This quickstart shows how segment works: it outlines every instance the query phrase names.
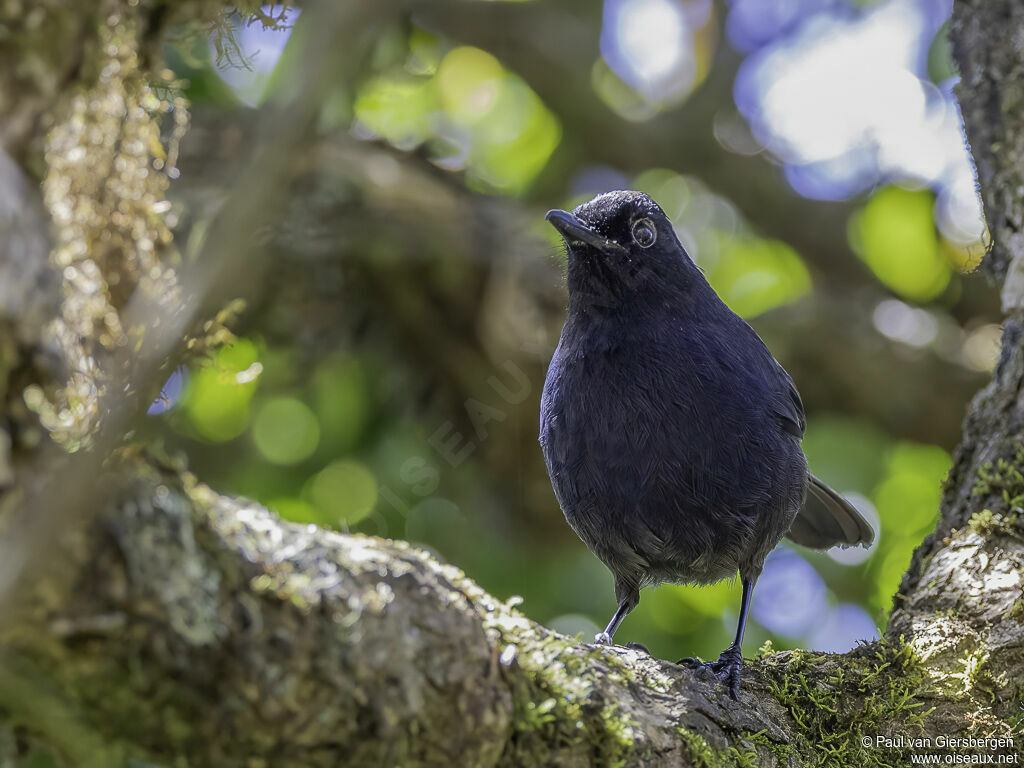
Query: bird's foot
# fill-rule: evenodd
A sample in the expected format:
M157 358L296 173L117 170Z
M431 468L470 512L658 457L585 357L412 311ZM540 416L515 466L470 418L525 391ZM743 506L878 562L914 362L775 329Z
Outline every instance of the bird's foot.
M742 652L738 646L733 645L721 653L717 661L711 662L705 662L697 658L689 657L679 660L679 664L695 670L708 670L721 681L727 685L730 695L735 701L738 697L740 682L740 673L742 666Z

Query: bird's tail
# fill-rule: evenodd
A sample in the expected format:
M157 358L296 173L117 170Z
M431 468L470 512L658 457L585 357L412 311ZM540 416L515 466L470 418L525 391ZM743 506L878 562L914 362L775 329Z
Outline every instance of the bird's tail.
M862 515L838 493L814 476L809 474L808 493L802 508L794 520L786 537L798 544L816 549L826 549L836 545L851 546L861 544L870 545L874 538L874 532Z

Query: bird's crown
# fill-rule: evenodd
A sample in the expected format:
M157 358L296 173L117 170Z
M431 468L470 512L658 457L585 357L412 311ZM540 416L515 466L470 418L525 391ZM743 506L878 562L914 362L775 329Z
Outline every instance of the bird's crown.
M591 200L576 207L572 212L575 216L596 230L604 232L621 222L639 216L648 216L654 218L664 218L663 211L653 199L643 192L628 190L620 190L600 194Z

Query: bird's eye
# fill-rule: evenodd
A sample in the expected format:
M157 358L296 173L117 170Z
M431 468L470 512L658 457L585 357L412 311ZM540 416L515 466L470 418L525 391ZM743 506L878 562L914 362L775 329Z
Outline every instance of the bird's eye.
M635 243L642 248L648 248L655 243L657 236L656 230L653 223L650 219L644 218L635 222L632 227L632 237Z

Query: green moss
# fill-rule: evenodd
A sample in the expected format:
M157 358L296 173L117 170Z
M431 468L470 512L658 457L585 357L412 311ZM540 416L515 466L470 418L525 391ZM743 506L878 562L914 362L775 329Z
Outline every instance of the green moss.
M677 732L694 768L718 768L722 763L721 753L717 750L713 749L701 735L687 729L680 727Z
M973 514L969 520L969 527L976 533L980 535L985 535L991 532L996 526L996 518L992 511L986 508Z
M1009 618L1015 621L1024 623L1024 597L1016 601L1011 608L1008 614Z
M629 714L603 699L590 682L579 674L582 661L569 645L552 636L544 638L520 669L523 674L515 676L515 710L509 747L504 756L505 765L543 765L548 763L553 748L587 757L592 764L620 767L631 764L649 752L649 746L637 739L638 727ZM551 660L541 664L537 653L542 647ZM614 678L620 671L612 666L611 673Z
M1020 510L1024 504L1024 444L1017 443L1012 459L999 458L992 462L987 462L979 468L972 490L972 495L979 497L997 496L1002 499L1008 510Z
M962 695L985 696L991 704L996 701L998 693L1006 689L1006 680L998 679L992 674L989 653L978 649L974 649L967 652L960 661L963 666L962 672L954 673L951 677L961 680L963 684Z
M763 747L774 756L780 765L789 765L792 759L798 759L795 748L788 744L778 742L771 739L764 730L746 737L748 741L755 745Z
M39 668L22 655L6 654L0 662L0 721L19 730L21 735L13 747L20 757L19 765L72 765L94 768L123 764L125 749L117 740L104 738L85 718L84 711L69 702L51 678L40 672ZM32 761L45 755L48 759L39 764Z
M743 750L733 746L726 749L716 749L709 744L704 737L683 727L678 727L677 733L689 760L687 764L696 768L756 768L760 765L759 756L753 744L758 743L753 739L748 739L747 744Z
M1001 531L1010 535L1019 535L1019 527L1020 515L1017 510L1002 514L993 513L990 509L986 508L973 514L968 522L969 528L980 536L988 536L997 531Z
M749 737L752 743L768 745L780 760L787 759L793 752L812 757L807 766L854 768L904 765L907 757L898 750L878 750L861 744L864 737L893 732L905 732L921 725L928 712L918 697L926 682L925 672L912 647L902 642L895 644L881 642L863 646L844 657L798 651L765 659L765 671L772 693L787 709L796 725L797 738L794 744L780 748L758 734Z
M1011 458L999 458L981 465L972 488L972 496L985 499L986 507L972 515L968 523L971 530L980 535L987 536L998 531L1013 536L1024 536L1021 524L1024 511L1024 443L1016 443Z

